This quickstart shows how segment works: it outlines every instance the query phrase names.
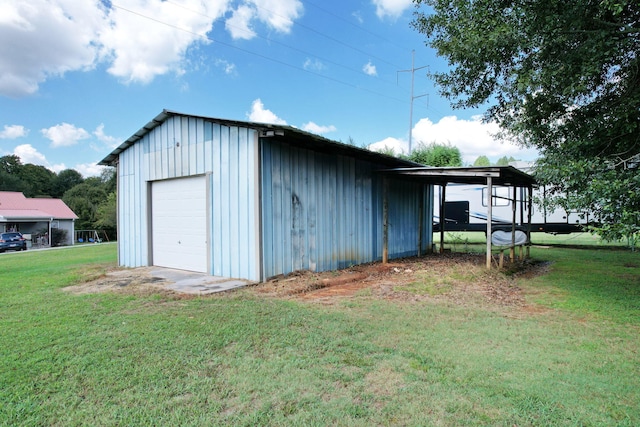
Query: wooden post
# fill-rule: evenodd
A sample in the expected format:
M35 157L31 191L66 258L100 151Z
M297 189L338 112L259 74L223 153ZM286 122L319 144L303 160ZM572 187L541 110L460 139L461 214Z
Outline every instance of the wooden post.
M446 199L446 183L442 185L440 205L440 253L444 253L444 234L446 223L445 201Z
M422 256L422 250L423 242L422 237L423 233L424 211L424 197L425 187L423 183L420 187L420 189L418 201L419 205L418 220L419 221L418 226L418 249L417 253L419 257Z
M487 205L487 227L486 236L487 240L486 247L486 268L491 270L491 259L492 241L491 243L492 235L492 205L493 199L492 194L493 190L492 185L492 179L489 175L487 178Z
M388 261L388 230L389 226L388 221L388 190L389 186L388 179L385 175L383 178L383 247L382 262L386 264Z
M526 258L530 257L531 234L532 212L532 202L533 188L530 184L528 187L528 218L527 237Z
M510 261L513 263L515 260L515 246L516 224L516 188L514 185L513 190L513 194L511 202L512 206L512 221L511 234L512 234L511 238Z

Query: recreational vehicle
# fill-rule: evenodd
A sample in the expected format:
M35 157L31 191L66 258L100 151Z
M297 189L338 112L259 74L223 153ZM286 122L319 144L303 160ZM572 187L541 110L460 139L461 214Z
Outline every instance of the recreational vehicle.
M456 184L452 183L446 186L445 197L445 231L482 231L486 232L487 210L489 199L488 189L486 185ZM516 227L526 231L529 214L529 196L527 188L519 188L499 186L493 186L491 198L492 208L492 229L510 229L515 208ZM583 231L584 226L595 220L588 212L572 212L559 208L551 210L540 207L538 203L531 203L531 231L558 234L564 234ZM442 187L436 187L434 193L434 231L439 231L441 222L440 213L440 203L442 191ZM533 189L533 200L544 200L547 189L543 186Z

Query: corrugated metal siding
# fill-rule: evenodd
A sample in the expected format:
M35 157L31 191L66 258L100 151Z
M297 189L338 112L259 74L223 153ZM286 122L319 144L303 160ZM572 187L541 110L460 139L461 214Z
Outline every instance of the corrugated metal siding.
M160 126L153 129L135 144L120 154L118 184L119 196L119 261L121 265L133 267L148 265L150 260L149 247L149 220L148 183L152 181L208 174L210 192L210 209L211 274L253 280L260 280L257 224L258 218L256 181L258 144L256 132L250 129L224 126L198 118L174 116L169 118ZM189 227L187 222L176 227Z
M146 170L146 166L143 162L144 156L142 152L143 148L141 144L136 144L121 154L118 169L118 192L119 196L118 213L118 231L119 261L120 265L131 267L147 266L149 257L148 246L147 211L146 207L147 201L147 186L142 172Z
M318 153L298 148L266 138L262 144L263 268L265 278L298 270L326 271L381 259L382 255L382 177L375 173L379 166L349 157ZM418 252L419 193L422 187L415 183L392 181L389 194L389 249L390 257L414 255ZM431 218L427 208L423 215L423 248L431 246ZM426 204L431 198L426 196L423 200Z
M389 258L395 258L418 255L418 236L422 230L422 253L431 246L432 236L432 226L429 208L431 197L428 197L432 187L423 185L413 182L409 182L390 179L388 199L389 207ZM420 212L419 208L421 200L423 204L423 225L421 231L419 223ZM382 226L378 226L378 231L382 240ZM378 222L382 225L382 216Z

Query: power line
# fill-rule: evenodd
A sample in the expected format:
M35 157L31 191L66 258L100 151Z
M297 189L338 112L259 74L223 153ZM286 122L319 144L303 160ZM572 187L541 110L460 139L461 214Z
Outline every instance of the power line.
M410 156L412 149L412 139L413 117L413 101L418 98L423 97L428 95L425 94L414 97L414 81L415 71L422 69L427 68L427 66L423 66L415 68L414 64L415 60L415 50L412 51L412 65L410 70L401 70L397 73L404 72L411 72L411 91L410 106L409 131L408 152Z
M254 34L258 37L271 43L279 45L291 50L320 60L326 63L332 64L336 66L355 73L358 74L362 74L362 70L353 68L321 56L287 44L262 35L256 32ZM169 0L164 0L168 3L198 15L214 20L214 18L208 15L184 6ZM376 77L379 80L393 86L395 84L391 81ZM228 23L228 21L225 25L241 30L244 28ZM273 12L277 16L282 16ZM268 11L262 7L261 9Z
M191 34L199 38L225 46L275 63L294 69L308 73L352 88L360 90L382 97L403 103L403 100L347 82L294 65L256 52L233 45L192 31L149 16L123 7L111 2L111 6L118 9L166 26L171 28Z
M393 41L362 26L356 24L348 20L343 17L328 10L308 0L305 0L305 4L308 4L322 11L331 16L342 21L359 30L376 37L397 47L401 49L409 51L409 49L405 46L401 46Z

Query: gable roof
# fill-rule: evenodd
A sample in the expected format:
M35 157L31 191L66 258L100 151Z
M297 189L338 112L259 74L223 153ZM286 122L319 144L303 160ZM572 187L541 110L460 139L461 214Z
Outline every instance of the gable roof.
M63 219L78 219L78 217L61 199L45 198L26 198L22 192L14 192L0 191L0 220L38 220Z
M304 131L291 126L224 119L197 115L186 114L165 109L153 119L125 141L97 164L114 167L117 162L119 154L134 144L155 128L163 124L168 118L176 116L183 117L194 117L225 126L249 128L258 131L261 138L275 138L280 141L296 146L320 152L340 154L377 163L390 168L423 166L417 163L340 142L334 141L315 134Z

